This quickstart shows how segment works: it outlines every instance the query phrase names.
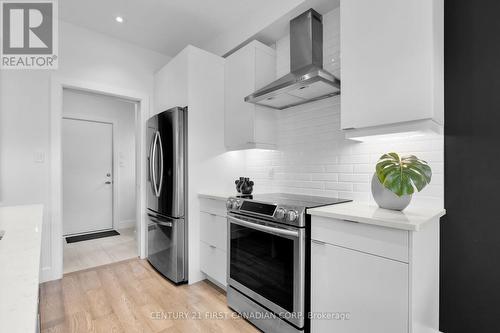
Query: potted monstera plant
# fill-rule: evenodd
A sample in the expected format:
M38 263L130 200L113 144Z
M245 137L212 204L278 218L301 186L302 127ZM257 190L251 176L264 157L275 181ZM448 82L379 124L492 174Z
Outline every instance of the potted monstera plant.
M410 204L413 193L417 190L419 192L431 181L432 175L431 169L427 162L420 159L413 155L405 156L400 157L397 153L392 152L382 155L376 165L376 171L372 180L372 193L375 200L379 207L394 210L403 210Z

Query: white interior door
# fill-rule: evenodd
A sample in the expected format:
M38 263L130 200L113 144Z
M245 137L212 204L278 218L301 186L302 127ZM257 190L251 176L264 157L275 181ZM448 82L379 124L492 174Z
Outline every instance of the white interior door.
M113 227L113 180L112 176L113 164L113 127L111 123L106 123L72 119L63 119L62 134L63 169L63 227L65 235L109 229Z

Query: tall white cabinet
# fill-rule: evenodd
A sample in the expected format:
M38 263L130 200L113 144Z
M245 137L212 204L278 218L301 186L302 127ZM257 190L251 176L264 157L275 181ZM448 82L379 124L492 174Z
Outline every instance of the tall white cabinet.
M189 283L194 283L204 278L200 268L200 203L196 195L201 189L214 188L227 181L228 171L224 167L224 159L220 158L226 151L224 144L224 62L223 58L189 45L155 74L155 97L154 110L155 114L176 106L188 106L188 137L187 141L188 159L188 189L187 214L186 218L188 223L188 258L189 266L188 275Z
M258 41L252 41L226 58L225 71L225 144L228 150L234 150L255 148L272 149L276 147L276 121L277 111L245 102L244 98L276 79L276 57L275 50Z
M391 131L398 127L410 129L438 129L443 123L444 106L443 101L443 25L444 19L443 0L348 0L340 3L341 48L342 59L341 72L342 88L341 101L341 128L355 132L369 129L373 135L378 133L373 130L382 127L380 133L384 133L383 127L393 126Z

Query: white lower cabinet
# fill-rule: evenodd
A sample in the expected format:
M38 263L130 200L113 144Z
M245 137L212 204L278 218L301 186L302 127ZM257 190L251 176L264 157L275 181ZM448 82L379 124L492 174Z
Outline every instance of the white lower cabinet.
M417 232L319 216L311 216L311 329L313 333L337 332L346 333L439 333L439 218L429 222Z
M217 248L223 251L226 251L227 245L227 222L226 217L217 215L212 213L207 213L202 211L200 214L200 240L205 242L207 244Z
M227 222L225 214L225 200L220 200L204 198L200 198L200 269L208 278L222 287L226 287L227 255Z
M399 333L408 332L408 264L325 243L320 243L312 241L312 273L311 293L312 301L311 308L313 316L312 323L312 332L322 333L327 332L358 333L364 332L377 333Z
M214 246L201 241L200 244L200 266L202 271L213 280L219 284L223 286L227 286L226 277L226 273L227 269L226 264L227 261L226 256L227 256L226 252Z

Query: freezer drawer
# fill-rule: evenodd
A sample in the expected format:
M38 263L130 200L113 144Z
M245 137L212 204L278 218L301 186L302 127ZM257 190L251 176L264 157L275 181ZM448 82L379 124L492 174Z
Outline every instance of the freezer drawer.
M148 210L148 261L164 276L176 283L181 283L187 281L186 266L185 221L183 218L171 218L159 215Z

